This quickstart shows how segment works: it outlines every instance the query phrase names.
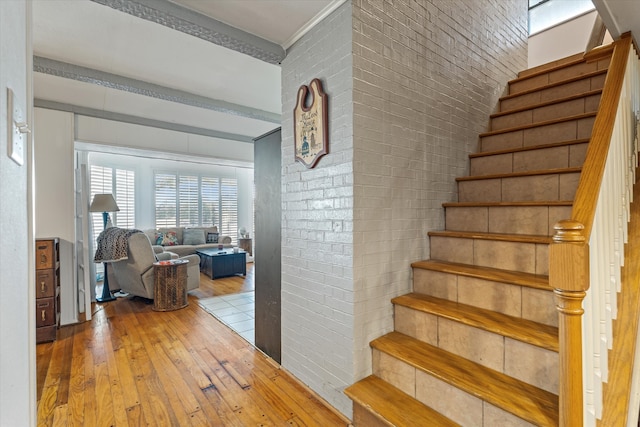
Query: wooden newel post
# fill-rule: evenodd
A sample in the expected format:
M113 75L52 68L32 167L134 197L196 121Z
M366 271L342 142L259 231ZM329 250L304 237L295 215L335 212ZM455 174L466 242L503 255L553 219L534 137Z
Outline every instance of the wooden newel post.
M582 315L584 311L582 307L582 302L589 287L589 249L584 232L584 226L576 221L568 220L559 221L554 227L555 231L549 250L549 279L550 285L554 290L559 318L559 427L583 427L583 389L582 366Z

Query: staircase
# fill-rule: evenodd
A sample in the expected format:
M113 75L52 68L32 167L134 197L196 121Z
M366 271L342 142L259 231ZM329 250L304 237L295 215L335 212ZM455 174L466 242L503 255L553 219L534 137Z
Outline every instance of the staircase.
M446 230L429 233L432 259L413 263L413 293L394 298L394 331L371 342L374 374L346 388L345 393L352 399L354 425L358 427L391 426L558 426L558 318L553 293L548 282L548 255L554 224L559 220L571 217L572 204L604 83L611 53L602 47L600 54L592 61L585 60L582 54L522 72L509 85L509 94L500 100L500 111L490 117L490 131L480 135L479 152L470 156L470 176L457 178L459 202L444 204Z

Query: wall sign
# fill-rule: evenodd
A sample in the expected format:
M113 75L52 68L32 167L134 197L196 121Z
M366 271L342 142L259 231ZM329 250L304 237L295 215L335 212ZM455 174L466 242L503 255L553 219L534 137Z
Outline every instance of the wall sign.
M295 159L303 164L308 168L313 168L321 157L328 153L328 120L327 95L323 91L321 81L317 78L312 80L309 86L303 85L299 88L297 95L297 101L294 111L294 139ZM311 97L311 103L307 106L307 98Z

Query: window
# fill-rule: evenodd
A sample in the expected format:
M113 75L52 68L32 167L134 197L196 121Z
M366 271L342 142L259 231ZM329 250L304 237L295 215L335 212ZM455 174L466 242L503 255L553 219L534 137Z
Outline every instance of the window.
M221 235L228 235L235 241L237 233L238 199L237 179L194 175L181 175L173 173L156 173L154 178L155 184L155 222L157 227L217 226Z
M594 9L593 4L591 0L529 0L529 33L530 35L544 30Z
M94 165L90 165L90 201L97 194L104 194L109 193L113 195L120 210L110 214L113 225L122 228L133 228L135 225L135 172L131 170L119 169ZM96 237L103 229L103 219L101 213L92 213L94 232Z
M109 193L113 195L120 210L109 214L113 225L122 228L135 228L135 172L131 170L121 169L116 169L109 167L90 165L90 200L91 202L96 194L107 194ZM91 212L94 251L97 246L97 238L104 228L103 217L102 213ZM98 274L102 273L102 264L96 264L96 270Z

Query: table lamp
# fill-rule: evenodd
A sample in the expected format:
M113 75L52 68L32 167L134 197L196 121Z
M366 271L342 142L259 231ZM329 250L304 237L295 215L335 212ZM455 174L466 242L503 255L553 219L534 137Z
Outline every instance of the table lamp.
M89 212L102 212L103 216L103 229L107 229L107 225L110 221L109 212L116 212L120 210L112 194L96 194L89 208ZM108 282L107 263L104 263L104 275L102 296L96 298L96 301L101 302L106 302L115 300L116 298L111 295Z

